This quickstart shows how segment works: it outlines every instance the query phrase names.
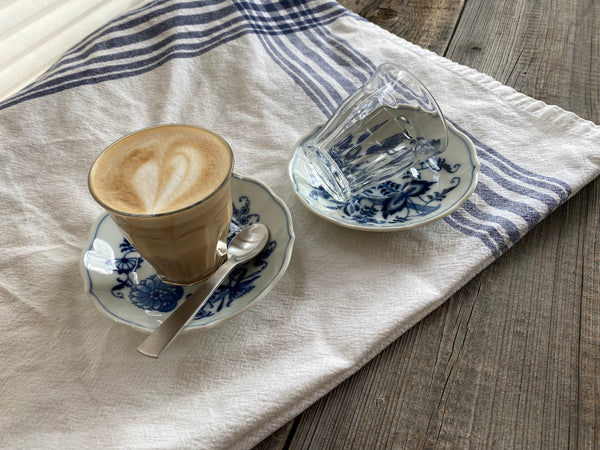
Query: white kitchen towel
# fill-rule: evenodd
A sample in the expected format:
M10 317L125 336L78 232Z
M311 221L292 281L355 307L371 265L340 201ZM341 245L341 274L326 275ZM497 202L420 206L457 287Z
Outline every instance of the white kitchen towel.
M573 114L525 96L480 73L454 63L392 35L328 0L298 2L217 0L196 2L170 0L151 2L108 23L66 53L41 79L0 104L0 202L3 214L0 224L0 337L0 433L4 447L25 448L242 448L254 445L320 398L436 307L594 177L600 170L600 127ZM144 335L101 314L84 291L80 272L81 256L93 223L101 212L86 190L89 165L107 144L126 133L152 125L175 122L195 124L214 130L228 140L235 152L236 172L258 178L272 188L291 209L296 237L295 248L286 274L271 292L251 309L213 329L180 336L159 359L149 359L135 351ZM342 100L368 78L378 64L390 61L406 66L428 86L451 122L473 139L482 167L476 192L453 214L432 224L400 232L378 233L352 230L327 222L308 211L295 196L286 174L296 140L327 118Z

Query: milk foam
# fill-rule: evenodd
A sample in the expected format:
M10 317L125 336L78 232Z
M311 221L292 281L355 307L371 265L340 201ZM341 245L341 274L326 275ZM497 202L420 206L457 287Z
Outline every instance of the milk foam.
M110 208L132 214L157 214L178 210L200 201L208 196L229 176L232 162L231 152L228 145L217 136L205 130L186 126L173 125L144 130L129 136L114 144L101 155L90 172L90 188L96 197Z

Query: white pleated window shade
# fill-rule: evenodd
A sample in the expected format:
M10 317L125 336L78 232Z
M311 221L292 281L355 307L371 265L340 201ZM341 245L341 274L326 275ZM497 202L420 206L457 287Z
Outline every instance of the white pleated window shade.
M66 51L99 27L128 10L145 4L149 0L0 0L0 101L10 96L32 82L46 70Z

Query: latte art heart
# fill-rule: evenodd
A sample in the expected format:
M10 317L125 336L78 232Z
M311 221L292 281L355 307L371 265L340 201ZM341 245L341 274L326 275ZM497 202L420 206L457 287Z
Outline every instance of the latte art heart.
M100 201L113 209L132 214L159 214L179 210L202 200L212 193L230 174L232 162L231 151L225 142L210 132L192 127L178 126L168 126L157 130L144 130L129 136L116 143L103 153L90 172L90 188Z
M151 160L141 165L133 174L131 187L142 201L147 212L152 213L173 209L170 204L176 205L181 198L193 196L193 188L201 182L201 177L205 164L201 155L193 147L184 145L162 155L162 160Z

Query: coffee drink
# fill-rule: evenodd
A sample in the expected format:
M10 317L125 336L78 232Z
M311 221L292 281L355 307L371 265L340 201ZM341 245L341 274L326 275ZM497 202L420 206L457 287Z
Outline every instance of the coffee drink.
M137 250L154 268L164 282L186 286L206 279L226 258L227 234L232 215L231 182L233 159L231 148L222 138L205 129L186 125L165 125L138 131L115 142L100 155L91 168L89 176L89 189L95 200L105 208Z

